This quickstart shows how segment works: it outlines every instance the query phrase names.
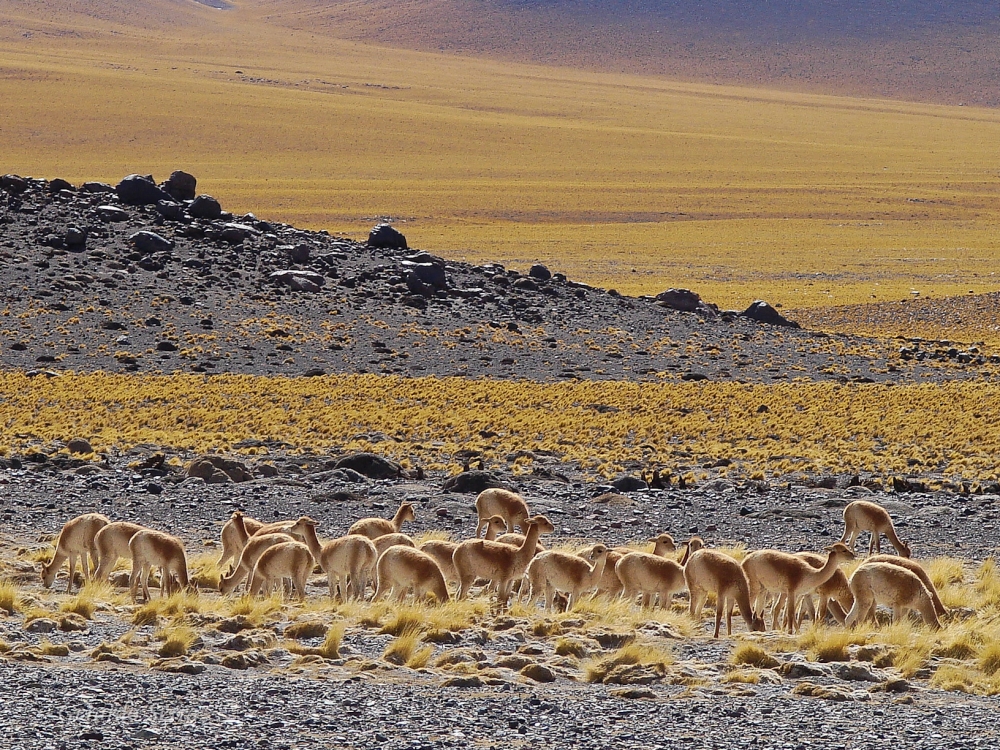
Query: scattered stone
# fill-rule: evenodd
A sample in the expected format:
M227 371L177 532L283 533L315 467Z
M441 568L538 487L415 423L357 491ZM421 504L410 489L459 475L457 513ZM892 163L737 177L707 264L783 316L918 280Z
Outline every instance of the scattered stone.
M405 236L389 224L384 223L375 226L370 232L367 243L369 247L384 249L407 249L408 247Z
M203 456L192 461L185 470L185 476L202 478L207 484L225 483L230 481L235 482L244 482L253 479L253 475L244 463L218 456Z
M129 237L129 241L137 251L145 254L149 254L159 252L168 252L174 248L173 242L151 231L141 231L135 233Z
M838 663L834 668L834 675L843 680L854 681L881 682L880 678L873 674L871 670L863 664L855 663Z
M654 691L649 688L621 688L610 690L609 694L616 697L633 700L636 699L655 699L656 695Z
M175 658L156 660L149 667L155 671L176 674L197 675L205 672L207 668L205 664L188 660L182 657Z
M441 682L441 687L474 688L483 687L485 684L482 678L478 675L471 675L467 676L456 676L447 678Z
M294 291L319 292L326 282L326 278L322 274L301 269L293 269L273 272L269 276L270 279L278 284L287 286Z
M784 663L780 666L778 671L787 678L792 679L799 679L807 677L814 677L831 676L830 668L825 666L808 662L789 661Z
M25 624L24 629L27 632L37 634L47 634L55 632L58 628L58 624L55 620L47 618L36 618Z
M64 632L87 632L90 628L90 622L84 617L78 613L70 612L61 614L59 622L59 629Z
M172 198L157 186L150 177L133 174L126 177L117 185L116 192L120 200L125 204L138 206L155 204L162 200L168 200Z
M221 666L231 669L238 670L244 670L263 665L269 663L267 657L262 653L258 651L247 651L228 655L222 659Z
M116 206L108 205L97 206L96 211L101 219L107 222L122 222L129 220L129 215L127 211Z
M556 678L555 675L549 667L538 663L530 663L522 668L519 673L524 677L536 682L545 683L554 682Z

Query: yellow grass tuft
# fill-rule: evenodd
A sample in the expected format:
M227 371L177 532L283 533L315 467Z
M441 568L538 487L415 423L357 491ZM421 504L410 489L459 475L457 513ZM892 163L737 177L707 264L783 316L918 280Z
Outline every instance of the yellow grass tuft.
M424 668L428 663L433 655L433 646L420 646L421 640L419 628L411 628L404 631L388 644L383 653L383 658L393 664L404 665L414 669Z
M0 610L5 610L10 616L19 610L21 597L19 587L11 581L7 580L0 580Z
M636 665L650 666L663 668L675 662L673 651L649 644L631 643L606 656L590 660L584 664L584 676L586 681L592 683L600 683L605 681L616 667Z
M154 638L163 642L157 651L158 655L163 658L168 658L186 655L191 647L195 644L199 636L194 629L186 625L176 625L162 630L154 634Z
M981 648L978 654L978 665L981 670L988 675L993 676L1000 672L1000 641L992 640Z
M743 642L735 646L728 659L730 664L740 666L750 666L762 669L772 669L777 667L780 663L777 659L758 644L749 642Z
M204 611L205 605L196 593L183 591L172 594L169 598L155 597L138 607L133 614L132 623L136 625L147 625L156 624L159 617L171 617L191 613L199 613Z
M218 557L218 553L203 553L189 557L188 562L189 579L191 583L201 589L218 591L222 572L216 564Z
M589 650L584 642L577 638L565 637L559 637L555 643L554 650L557 655L564 656L570 656L576 658L583 658L589 655Z
M67 645L54 643L46 637L41 640L37 647L33 649L36 653L47 656L55 656L64 657L69 655L69 649Z
M801 648L805 648L812 659L819 662L833 662L850 661L848 647L852 645L863 645L866 641L865 635L856 631L847 630L841 627L833 628L820 624L815 624L799 637L799 644Z
M229 617L243 616L255 627L262 627L272 616L283 611L283 601L280 593L275 593L265 598L254 597L246 594L236 599L223 601L222 614Z

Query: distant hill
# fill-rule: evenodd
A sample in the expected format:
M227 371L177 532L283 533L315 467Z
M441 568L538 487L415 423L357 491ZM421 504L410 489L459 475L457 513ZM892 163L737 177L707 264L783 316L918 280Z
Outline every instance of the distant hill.
M242 0L240 6L266 15L271 22L338 37L427 50L453 52L609 71L661 75L694 81L756 85L794 90L1000 107L1000 3L981 0L957 3L934 0L805 0L690 0L278 0Z

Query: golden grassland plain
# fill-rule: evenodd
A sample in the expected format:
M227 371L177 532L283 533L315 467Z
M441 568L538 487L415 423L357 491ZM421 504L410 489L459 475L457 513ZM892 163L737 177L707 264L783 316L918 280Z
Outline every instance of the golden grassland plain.
M787 308L905 298L913 291L935 296L997 290L996 263L1000 250L1000 111L678 83L658 78L605 74L391 49L335 39L329 26L306 31L279 26L262 0L245 0L226 13L164 2L83 4L64 15L39 0L12 0L0 10L0 129L4 133L3 170L50 177L115 180L132 171L164 178L171 169L186 168L231 210L362 237L377 218L393 217L414 246L473 261L498 261L521 268L539 260L573 277L636 295L683 285L726 307L741 307L762 296Z
M803 474L872 472L884 476L917 472L947 481L996 481L1000 387L992 383L898 385L815 383L778 384L577 382L552 384L449 378L407 378L361 375L292 379L246 376L68 374L52 379L0 372L0 423L4 428L0 451L21 451L83 436L99 451L122 450L144 443L188 451L232 451L241 440L281 440L294 451L371 450L429 468L459 470L458 451L481 450L488 463L504 463L506 455L520 451L549 451L597 476L611 476L624 469L658 466L692 473L690 479L704 478L699 466L727 457L733 463L717 472L755 479ZM531 471L530 456L515 461L513 471ZM267 458L265 447L235 451Z
M943 557L922 561L950 612L937 632L910 618L889 624L884 617L851 629L807 622L798 634L744 632L739 622L729 655L720 662L681 661L674 642L708 639L707 621L692 622L682 597L666 608L642 609L623 599L583 598L567 612L549 613L516 600L507 611L498 612L486 595L445 603L339 602L326 597L325 579L317 578L306 602L284 602L279 594L262 599L236 595L220 597L210 582L219 580L216 549L190 555L192 577L202 588L132 605L126 592L107 583L89 582L76 594L63 594L60 580L51 591L40 588L36 567L52 557L52 545L33 545L4 549L0 556L0 606L25 625L41 616L55 621L62 630L34 645L0 642L0 653L14 651L12 658L46 657L50 661L71 655L67 643L88 620L125 622L130 628L120 638L92 649L89 659L171 670L177 663L162 660L180 657L215 664L232 652L213 653L204 635L217 630L223 618L243 617L244 638L276 663L289 652L297 657L289 664L264 668L323 678L325 669L390 673L403 666L434 676L497 676L496 668L521 669L526 662L544 661L558 673L574 680L614 684L649 678L686 686L780 682L781 663L792 653L814 662L867 662L893 678L926 679L933 688L988 695L1000 694L1000 573L992 557L979 563ZM481 644L498 631L522 633L534 656L472 656L468 648L452 648L456 634L475 632ZM374 661L353 650L346 658L340 651L345 638L372 641L383 654ZM860 560L844 566L849 574ZM119 560L118 571L127 570L127 563ZM829 697L817 689L807 694Z

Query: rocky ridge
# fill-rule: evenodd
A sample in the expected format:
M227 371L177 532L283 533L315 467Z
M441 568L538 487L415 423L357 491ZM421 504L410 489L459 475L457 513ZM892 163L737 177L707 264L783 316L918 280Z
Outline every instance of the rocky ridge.
M5 326L0 361L5 368L88 371L245 373L301 376L350 372L555 380L732 380L767 383L798 378L862 382L916 382L987 377L1000 371L1000 356L946 342L892 341L799 329L773 306L757 301L742 311L722 311L689 291L670 289L655 297L630 298L569 279L538 264L523 273L494 264L475 266L408 249L405 238L390 226L376 227L366 243L224 211L217 199L197 194L195 178L176 172L162 185L133 174L115 186L90 182L75 187L64 180L36 180L7 175L0 179L0 269Z

